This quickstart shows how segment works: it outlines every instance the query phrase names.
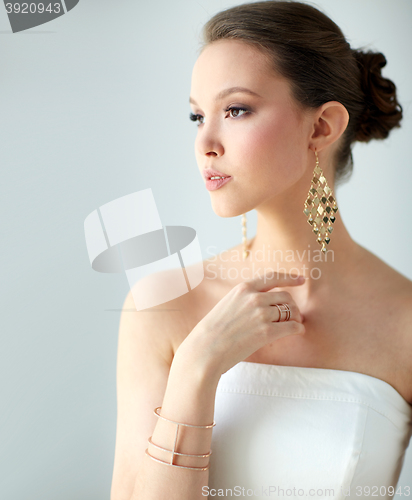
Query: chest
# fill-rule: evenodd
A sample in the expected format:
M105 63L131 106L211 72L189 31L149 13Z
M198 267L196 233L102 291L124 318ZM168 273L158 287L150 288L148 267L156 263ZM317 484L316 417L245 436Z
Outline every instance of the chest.
M297 304L304 316L306 332L304 336L291 336L281 338L256 351L244 361L277 365L335 369L363 373L385 381L397 390L408 402L412 405L412 365L409 354L411 342L405 334L404 325L399 321L395 305L380 297L370 297L366 300L359 300L359 296L332 297L304 306ZM211 286L192 310L189 319L191 330L221 299L229 290Z

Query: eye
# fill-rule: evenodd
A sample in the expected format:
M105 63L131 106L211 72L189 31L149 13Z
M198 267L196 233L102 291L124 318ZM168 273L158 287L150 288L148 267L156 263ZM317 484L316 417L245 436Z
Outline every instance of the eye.
M233 107L233 106L223 110L227 113L230 113L231 118L235 118L239 116L242 116L241 112L243 112L243 115L251 112L249 110L245 108L237 107ZM191 121L197 122L198 126L204 123L204 118L202 115L198 114L191 113L190 112L189 117Z
M204 120L204 117L202 115L198 114L196 114L190 113L189 116L190 120L195 121L193 122L198 122L198 126L201 122L202 123L204 122L200 120Z
M229 113L233 119L239 116L243 116L242 115L238 113L242 111L246 113L242 113L245 114L249 112L249 110L245 108L237 107L227 107L229 108L225 109L225 112L229 112ZM231 113L233 112L237 113L234 115Z

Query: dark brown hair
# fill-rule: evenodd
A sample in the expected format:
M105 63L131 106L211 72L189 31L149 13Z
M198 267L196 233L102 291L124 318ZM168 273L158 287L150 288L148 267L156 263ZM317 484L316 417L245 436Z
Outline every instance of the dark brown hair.
M222 39L236 39L257 47L268 57L274 70L290 81L295 100L303 107L316 108L329 101L337 101L345 106L349 114L349 122L336 157L335 182L350 176L353 166L351 146L354 141L367 142L372 139L385 139L393 127L400 127L399 123L402 118L402 106L397 102L395 83L381 75L381 69L387 64L383 53L351 49L339 27L326 15L310 5L301 2L268 0L244 4L227 9L214 15L203 27L203 43L202 50L209 44Z

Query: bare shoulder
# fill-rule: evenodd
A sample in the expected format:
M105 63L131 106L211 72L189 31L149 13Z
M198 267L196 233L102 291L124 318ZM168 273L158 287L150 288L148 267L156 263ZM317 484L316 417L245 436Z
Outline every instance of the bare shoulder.
M412 281L373 253L365 248L360 246L360 258L359 262L363 272L372 277L373 277L372 281L374 285L379 285L380 290L387 295L388 299L391 297L401 300L403 298L407 300L412 298Z
M179 311L182 323L171 339L174 354L180 345L195 327L203 318L216 304L224 294L225 290L222 285L222 281L215 272L216 264L216 258L202 260L204 276L202 280L197 286L189 289L190 284L186 293L167 303L165 306L172 307ZM186 270L186 274L190 274L190 265Z
M173 360L177 338L185 335L188 329L187 314L190 303L189 294L185 293L168 301L168 296L173 296L185 287L181 269L171 269L160 272L142 279L130 290L124 302L121 321L127 321L133 324L135 331L150 332L150 335L135 336L142 342L150 343L161 355L170 366ZM153 302L157 305L147 306Z
M147 326L151 333L151 341L155 344L157 349L167 361L171 364L175 353L179 346L196 325L215 304L219 299L220 282L214 272L215 257L201 262L204 273L202 281L192 289L188 277L196 266L196 274L199 269L199 262L184 269L183 274L181 268L165 270L139 282L140 291L136 291L136 288L129 292L123 306L123 311L132 311L132 320L144 327ZM137 311L134 296L138 298L143 294L152 294L151 290L158 287L174 291L169 295L182 294L170 300L163 301L157 305Z
M400 332L404 332L405 340L409 341L410 348L412 345L412 281L404 275L385 262L367 249L360 247L361 251L360 266L364 281L369 283L368 292L372 298L376 299L382 308L383 313L392 319L397 326Z

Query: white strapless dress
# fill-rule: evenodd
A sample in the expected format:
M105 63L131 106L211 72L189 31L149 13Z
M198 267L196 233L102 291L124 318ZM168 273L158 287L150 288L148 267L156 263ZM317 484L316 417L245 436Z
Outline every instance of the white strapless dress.
M240 362L221 376L218 386L215 403L215 425L212 436L208 493L219 498L320 498L347 499L375 498L384 499L393 498L393 490L387 487L396 488L412 432L412 407L389 383L374 377L356 372L318 368L284 366L245 362ZM401 493L412 498L412 491Z

